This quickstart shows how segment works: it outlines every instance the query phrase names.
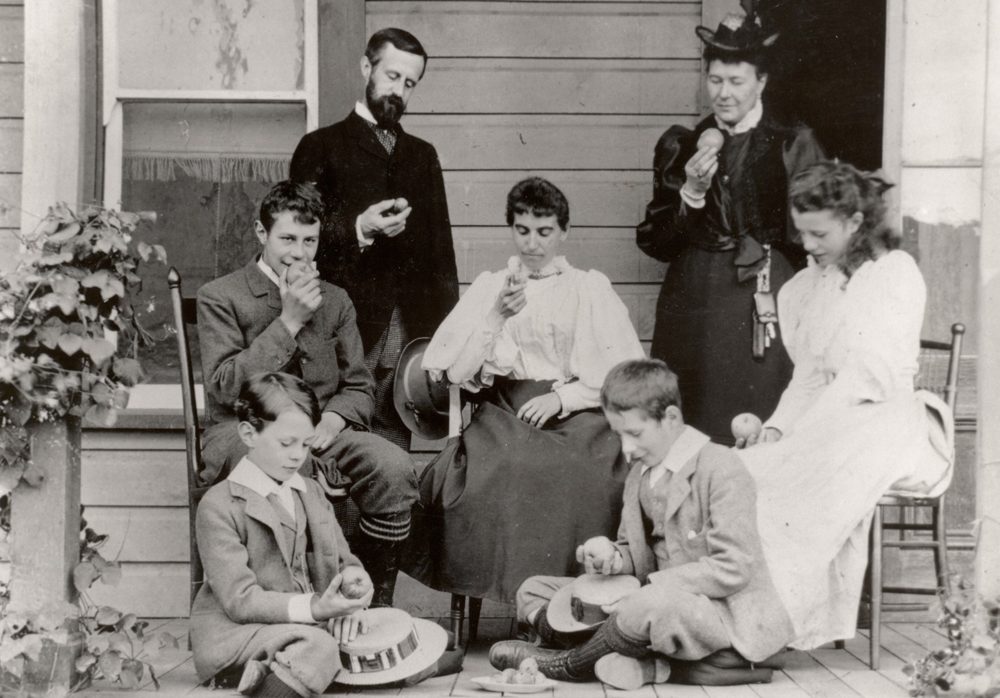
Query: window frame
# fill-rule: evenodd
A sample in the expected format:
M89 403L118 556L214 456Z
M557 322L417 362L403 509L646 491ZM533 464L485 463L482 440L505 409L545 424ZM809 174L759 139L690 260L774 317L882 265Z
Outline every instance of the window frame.
M102 84L101 111L104 134L103 153L103 204L107 209L121 210L124 167L124 104L129 103L219 103L300 104L304 106L306 118L305 133L318 129L319 111L319 35L318 0L303 0L303 90L276 91L225 89L200 90L196 89L141 89L121 87L119 79L118 21L120 0L103 0L101 15L102 38L100 59ZM133 388L129 409L173 411L182 409L180 384L141 384ZM199 408L203 407L203 385L197 384L196 389Z

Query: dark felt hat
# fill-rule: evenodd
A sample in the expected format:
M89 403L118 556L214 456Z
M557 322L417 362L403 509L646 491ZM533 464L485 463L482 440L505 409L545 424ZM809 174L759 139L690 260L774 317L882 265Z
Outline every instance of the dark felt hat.
M757 51L772 46L779 36L778 32L770 32L763 30L755 16L753 18L741 13L729 13L714 31L704 26L697 26L696 31L697 35L704 43L722 51L736 53L741 53Z
M403 422L411 432L425 439L435 440L447 437L449 418L449 389L446 381L433 381L422 367L423 356L429 344L429 338L421 338L410 341L400 355L394 378L393 389L393 399L396 410Z

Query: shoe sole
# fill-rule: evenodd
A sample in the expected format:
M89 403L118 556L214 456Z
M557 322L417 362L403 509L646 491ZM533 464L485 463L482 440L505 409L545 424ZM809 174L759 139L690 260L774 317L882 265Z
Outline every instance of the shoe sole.
M599 659L594 668L595 674L600 681L614 688L627 691L636 690L647 684L654 683L663 683L668 680L670 673L669 663L665 659L653 658L638 659L615 653L603 656Z

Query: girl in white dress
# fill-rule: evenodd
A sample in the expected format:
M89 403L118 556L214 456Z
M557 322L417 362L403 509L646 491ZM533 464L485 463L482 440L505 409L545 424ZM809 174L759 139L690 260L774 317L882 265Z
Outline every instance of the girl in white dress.
M790 184L791 215L811 263L782 288L778 298L779 323L785 345L795 365L793 377L759 437L740 452L758 487L758 521L764 549L775 583L796 628L796 648L806 649L853 636L867 558L869 527L878 499L889 490L932 495L943 492L951 478L953 416L935 395L913 389L927 289L913 257L899 249L899 238L885 225L884 182L845 163L822 162L800 173Z
M645 355L623 304L602 272L576 269L558 251L569 233L569 206L562 192L544 179L532 178L518 183L508 195L507 220L517 253L501 271L481 273L435 333L422 362L435 380L443 376L471 393L480 403L468 427L429 465L421 480L421 505L415 518L415 547L421 538L429 553L419 565L408 564L408 572L441 591L512 603L518 586L528 575L573 575L577 570L575 547L594 535L615 535L620 512L622 487L628 468L620 454L620 444L599 409L599 390L608 371L617 363Z

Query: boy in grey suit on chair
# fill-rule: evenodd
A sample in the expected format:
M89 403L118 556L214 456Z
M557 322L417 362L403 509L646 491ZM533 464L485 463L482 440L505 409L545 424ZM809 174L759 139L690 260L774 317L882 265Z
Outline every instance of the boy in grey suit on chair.
M588 573L635 575L644 585L603 609L609 616L588 639L565 636L553 630L547 619L548 604L557 590L574 581L569 578L531 577L518 590L517 609L519 619L533 626L543 643L564 647L575 644L570 650L543 649L523 640L495 643L489 656L497 669L517 668L523 659L534 656L543 675L568 682L598 679L617 688L631 690L648 683L672 680L690 683L743 683L769 681L775 656L793 638L793 630L766 568L757 532L754 482L737 457L727 448L711 443L707 436L684 423L676 377L659 359L624 361L609 372L601 392L601 404L612 429L620 436L624 455L634 464L624 486L622 519L616 543L605 537L590 538L577 549L577 557Z
M241 385L250 375L271 371L286 372L304 380L321 402L322 415L311 443L314 466L320 471L319 484L347 488L361 514L355 550L375 585L374 606L391 606L401 546L409 534L411 507L418 497L413 462L404 450L369 431L373 406L373 381L365 362L353 304L344 289L320 280L313 266L324 209L320 195L313 185L285 181L276 184L263 200L255 230L262 247L260 254L243 268L204 285L198 292L197 308L208 423L203 439L204 483L212 484L225 477L247 452L239 436L233 407Z

